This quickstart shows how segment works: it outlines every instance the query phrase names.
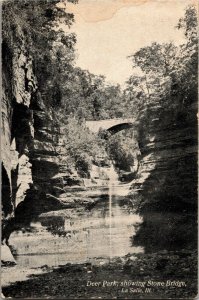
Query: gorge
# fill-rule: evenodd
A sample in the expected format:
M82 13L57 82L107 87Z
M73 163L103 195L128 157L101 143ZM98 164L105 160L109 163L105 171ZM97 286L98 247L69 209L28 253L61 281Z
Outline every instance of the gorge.
M151 94L138 90L138 78L130 78L127 89L123 92L116 86L106 85L101 77L97 77L73 66L75 37L71 34L54 31L54 24L63 16L68 27L72 25L74 16L57 7L58 1L40 1L37 5L18 0L13 6L12 0L3 4L2 83L2 257L5 282L3 288L5 296L28 297L31 284L27 276L34 274L32 267L40 269L38 277L48 281L59 271L71 276L86 269L85 281L95 269L98 282L106 275L111 282L110 269L116 277L123 272L127 281L133 273L148 279L150 269L156 280L163 269L169 279L189 277L187 293L179 289L188 296L196 293L197 225L197 79L194 72L197 68L197 45L195 39L195 28L180 24L187 37L187 44L182 46L184 71L174 65L172 70L166 70L165 81L163 86L151 83ZM117 125L109 132L99 125L99 135L92 131L95 122L104 124L110 120L115 120ZM67 292L70 298L76 296L74 283L72 283L72 295L67 288L63 291L47 289L46 296L61 296ZM190 18L195 22L194 8L190 8L185 15L185 23ZM101 291L96 289L94 293L89 289L90 297L100 295ZM34 290L33 297L42 296L39 290ZM184 271L180 274L173 266L179 266ZM148 63L141 68L148 74ZM80 286L80 293L83 298L85 290ZM34 18L38 20L38 25L33 28ZM136 53L137 57L145 58L143 53ZM54 267L52 274L48 272L50 267ZM43 33L46 37L44 43L41 37ZM168 84L170 89L162 90ZM126 123L118 120L132 120ZM27 272L24 277L24 266ZM175 56L176 61L182 59ZM172 288L169 295L173 295Z

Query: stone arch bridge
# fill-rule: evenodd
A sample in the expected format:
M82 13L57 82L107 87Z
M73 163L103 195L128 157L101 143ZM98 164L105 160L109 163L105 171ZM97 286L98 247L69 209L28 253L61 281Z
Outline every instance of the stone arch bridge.
M111 135L112 135L122 130L134 127L135 125L135 119L131 118L126 119L120 118L116 118L118 119L111 119L92 121L86 121L85 124L88 129L89 127L89 130L95 133L97 133L101 130L107 131L111 133Z

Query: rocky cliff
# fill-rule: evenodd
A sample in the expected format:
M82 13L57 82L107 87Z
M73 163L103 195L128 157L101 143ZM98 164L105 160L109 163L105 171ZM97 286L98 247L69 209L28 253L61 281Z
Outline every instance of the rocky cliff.
M30 106L32 95L35 91L37 87L36 80L32 71L32 61L31 57L27 55L26 47L24 45L22 32L18 31L18 37L20 37L21 46L11 49L5 41L3 42L2 49L3 62L2 69L2 140L2 196L3 211L5 215L11 214L20 201L23 201L27 189L32 181L31 163L29 159L34 135L33 116Z
M131 195L132 203L138 210L143 217L144 222L137 234L137 242L142 244L144 239L146 244L146 239L152 245L154 240L159 242L163 248L172 247L177 244L180 247L188 243L190 247L197 244L197 180L197 102L194 102L186 111L176 112L172 111L164 112L156 108L148 115L148 119L142 122L138 129L138 135L141 157L138 172L132 186ZM178 231L180 227L182 232Z
M63 186L63 163L60 164L61 158L63 159L63 154L62 135L59 128L56 123L52 111L45 106L42 100L42 96L37 86L37 79L34 72L33 59L28 50L25 42L24 33L19 28L10 32L8 37L3 41L2 48L2 84L3 88L2 93L2 136L1 140L2 144L2 191L3 221L3 229L9 237L10 232L13 228L8 230L9 225L9 220L15 220L14 223L29 222L33 215L54 208L60 209L63 206L57 197L61 193L60 190ZM65 175L68 173L64 169ZM3 233L2 238L6 237Z

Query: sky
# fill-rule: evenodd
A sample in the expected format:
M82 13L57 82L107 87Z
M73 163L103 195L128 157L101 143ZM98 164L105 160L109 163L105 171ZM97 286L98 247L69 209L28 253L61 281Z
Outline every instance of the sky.
M116 84L120 83L123 87L125 82L132 73L132 68L130 60L126 57L134 53L142 47L149 45L154 41L161 43L173 41L176 45L182 43L184 38L183 33L175 28L180 17L184 15L185 8L195 0L79 0L79 4L75 5L67 2L66 5L67 11L75 13L75 23L71 29L77 36L77 45L76 43L77 58L76 65L97 75L105 75L109 83Z

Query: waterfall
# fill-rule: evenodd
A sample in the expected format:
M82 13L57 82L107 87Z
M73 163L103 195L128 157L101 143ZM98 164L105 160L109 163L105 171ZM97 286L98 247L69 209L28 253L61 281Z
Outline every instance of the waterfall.
M111 260L112 256L112 206L113 194L114 186L118 181L118 176L112 164L108 171L109 179L108 191L109 201L109 257Z
M110 251L109 254L110 260L112 257L112 190L113 186L112 185L113 183L111 179L110 178L109 185L109 243L110 241L109 250Z
M120 239L122 239L128 234L129 230L125 230L126 226L126 222L131 224L130 218L124 219L124 213L122 209L119 205L120 200L127 195L129 191L131 183L127 184L119 181L118 175L116 171L112 162L111 161L109 166L99 166L93 165L90 173L92 180L90 179L85 180L85 186L89 188L86 193L89 195L96 195L98 196L103 195L107 200L106 204L101 205L105 205L106 209L104 211L106 216L103 216L105 223L104 225L106 229L104 232L104 237L99 235L99 239L100 238L104 244L100 244L100 240L96 242L102 249L102 251L105 250L106 255L111 262L116 253L126 253L126 249L128 249L130 241L127 240L127 244L123 243L117 245L116 237L119 236ZM90 241L88 241L89 249L91 248ZM103 207L99 209L103 212ZM88 258L89 257L90 253L87 253ZM99 249L96 250L99 251Z

